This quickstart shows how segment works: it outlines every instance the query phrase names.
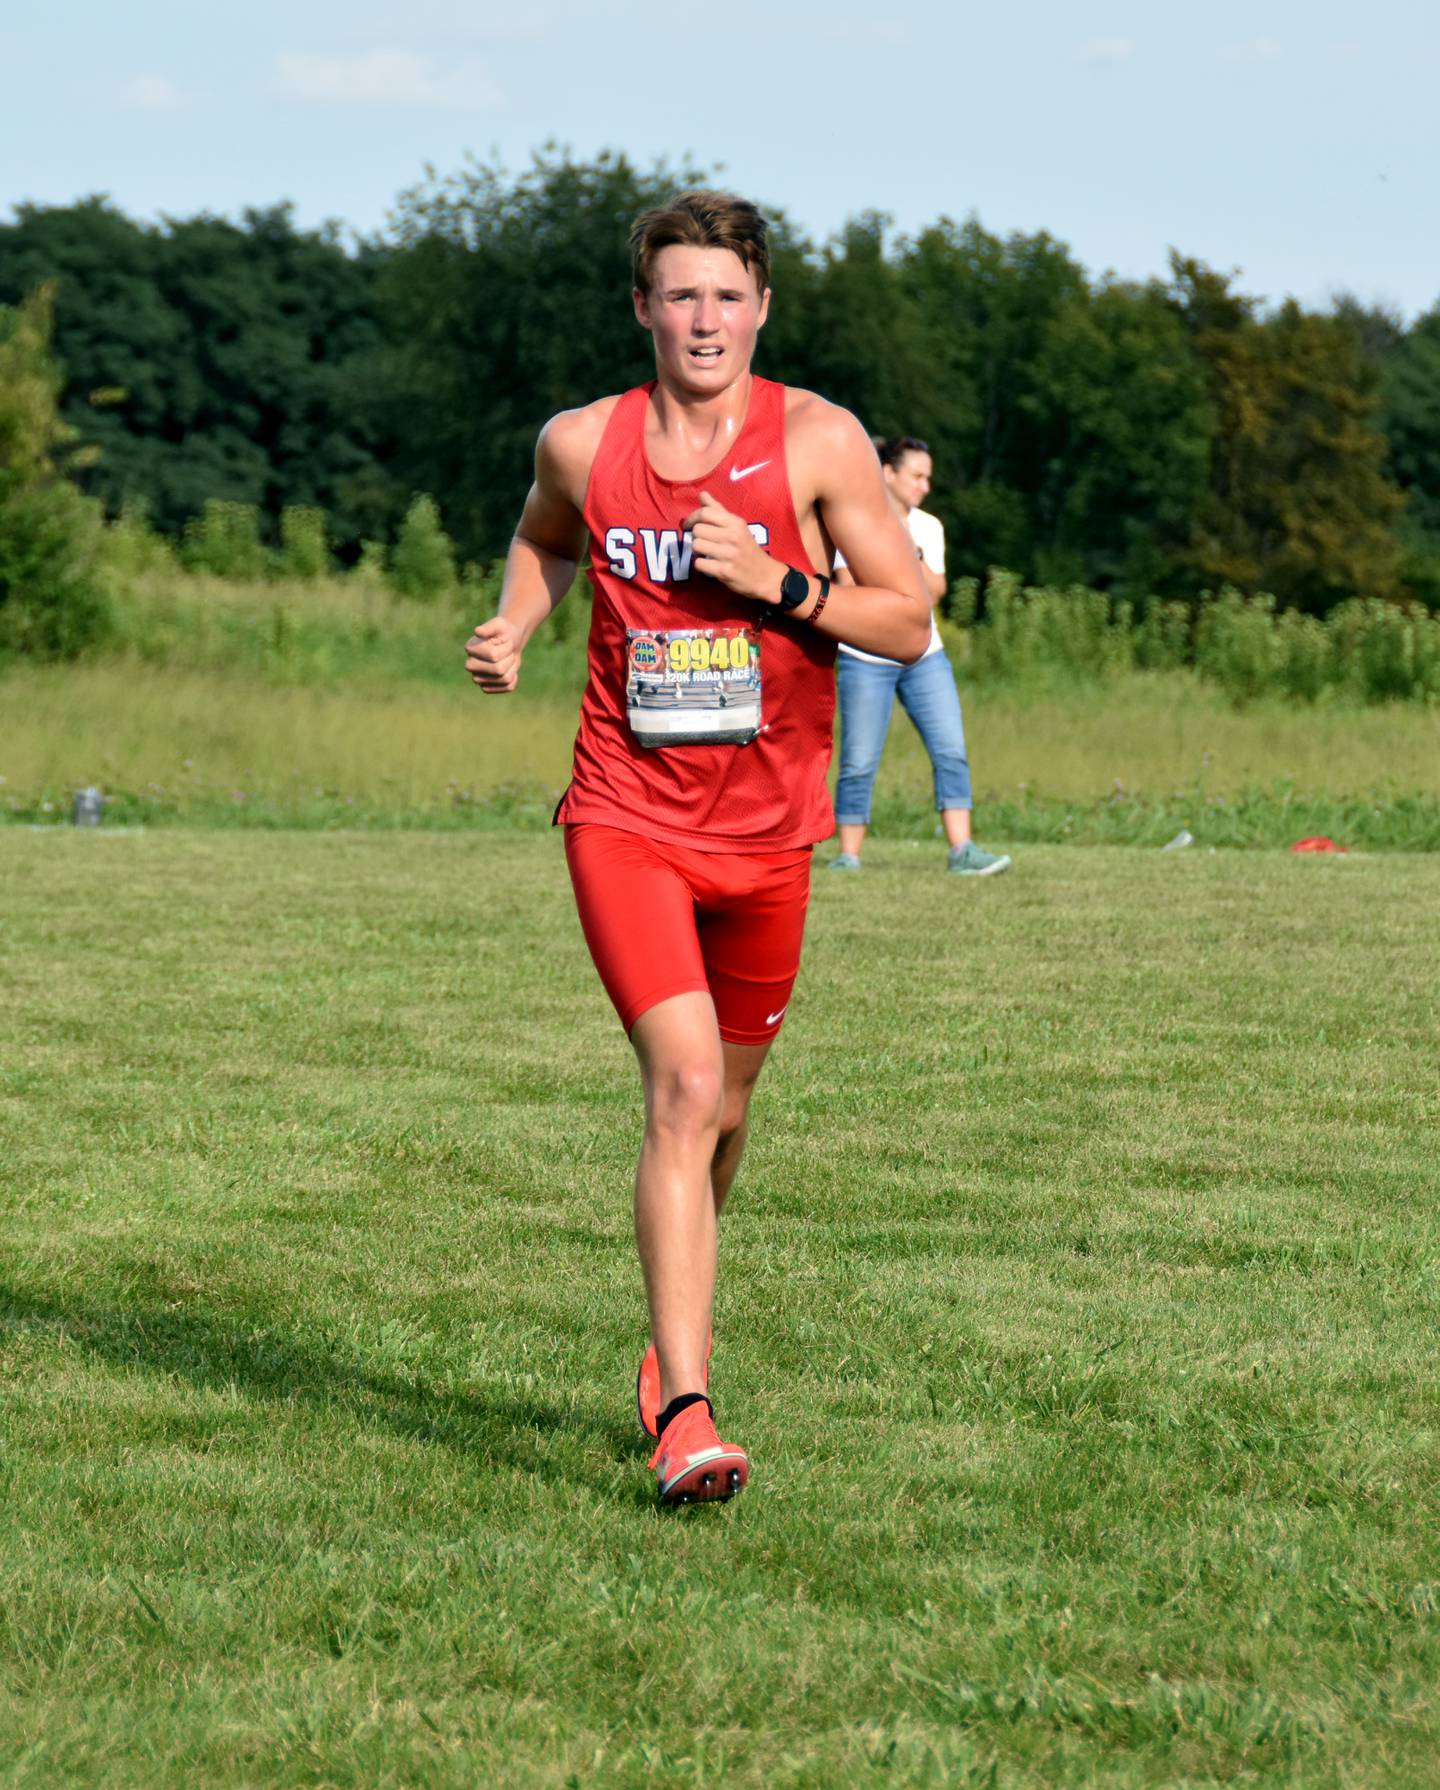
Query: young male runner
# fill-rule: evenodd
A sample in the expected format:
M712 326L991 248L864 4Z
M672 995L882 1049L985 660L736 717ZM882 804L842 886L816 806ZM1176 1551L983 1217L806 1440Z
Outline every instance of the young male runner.
M526 642L564 595L587 548L595 603L572 781L557 811L585 937L640 1063L646 1116L633 1205L653 1337L636 1384L642 1424L659 1443L651 1461L662 1503L729 1497L749 1478L746 1452L718 1437L706 1393L718 1215L741 1160L750 1095L786 1011L798 968L813 845L834 830L825 777L831 750L837 641L908 662L924 653L931 623L913 547L886 495L874 449L854 418L821 398L753 376L749 368L770 300L766 223L752 204L724 193L690 192L636 220L631 232L635 317L654 339L656 380L554 417L540 433L532 485L509 553L499 611L468 639L466 670L485 693L514 690ZM833 589L826 575L838 544L857 584Z

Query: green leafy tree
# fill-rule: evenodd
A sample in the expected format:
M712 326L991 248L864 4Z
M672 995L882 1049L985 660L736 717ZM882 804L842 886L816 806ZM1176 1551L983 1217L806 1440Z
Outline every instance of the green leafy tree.
M73 655L104 634L108 614L97 571L102 525L98 504L86 500L64 477L60 462L75 463L74 432L63 423L58 410L60 375L51 351L52 292L44 286L17 307L0 307L0 650L55 658Z
M381 587L385 583L389 559L389 549L386 543L367 539L362 541L359 555L353 567L351 575L358 583L373 589Z
M173 571L176 565L176 555L172 543L152 528L146 504L141 499L130 499L118 518L104 530L103 559L106 566L123 580L131 581L151 573Z
M1351 294L1342 294L1333 304L1331 314L1349 329L1365 359L1377 369L1381 369L1404 340L1406 332L1403 319L1397 312L1383 305L1367 304Z
M635 384L654 372L650 341L633 318L627 232L634 215L701 177L660 168L643 174L623 156L605 154L585 165L549 150L518 176L475 162L448 177L433 177L401 197L394 221L400 248L381 280L383 314L394 349L387 394L400 451L397 464L414 488L444 493L451 526L465 556L488 561L504 551L531 479L536 436L545 421L558 411Z
M768 316L757 345L755 370L768 377L811 389L825 389L817 364L824 351L823 332L817 325L822 301L823 266L810 242L779 209L767 204L762 206L769 228L772 296Z
M1039 576L1053 581L1098 584L1141 599L1176 582L1175 549L1204 490L1209 458L1210 414L1204 372L1160 284L1135 285L1113 281L1067 298L1050 319L1032 366L1033 408L1043 421L1050 448L1027 500Z
M973 217L892 241L884 215L862 214L818 251L772 207L773 298L756 368L844 403L875 433L913 432L931 442L937 473L930 504L946 523L957 573L1005 563L1030 580L1089 583L1132 596L1230 583L1321 612L1348 595L1397 593L1404 578L1440 603L1440 313L1413 326L1348 298L1322 318L1289 303L1270 316L1210 269L1177 258L1169 288L1090 280L1063 244L1044 233L994 236ZM534 437L549 415L649 376L651 345L632 317L626 233L635 213L706 177L605 154L585 164L549 149L518 175L475 162L402 195L390 245L344 250L334 230L299 232L286 207L139 226L98 198L71 207L23 207L0 231L0 303L56 278L55 347L63 366L62 417L103 451L66 469L113 512L143 508L171 536L213 500L257 520L241 542L228 510L190 526L186 552L199 563L268 565L267 541L301 576L393 534L409 490L436 493L466 559L488 564L502 553L531 478ZM328 539L298 517L324 509ZM144 557L134 528L114 549Z
M327 519L324 511L314 507L288 505L282 510L280 526L282 569L294 578L311 579L323 576L330 568L330 558L327 536Z
M297 231L287 206L248 211L240 224L205 216L152 226L133 223L101 198L63 207L20 206L14 222L0 226L0 301L13 300L44 279L56 282L55 347L64 370L63 415L102 450L84 482L116 514L128 499L143 499L156 526L173 535L211 497L257 504L274 532L285 503L325 507L342 542L387 530L399 512L401 495L382 464L388 448L371 400L381 339L374 311L375 280L386 252L367 244L348 255L334 230Z
M1271 591L1281 601L1319 614L1351 595L1397 596L1400 547L1394 530L1404 499L1386 475L1387 444L1378 427L1377 376L1344 319L1310 313L1288 300L1270 319L1259 318L1257 301L1234 292L1227 277L1176 255L1172 302L1205 366L1215 421L1207 486L1195 514L1184 556L1196 581Z
M938 475L931 505L947 524L956 569L977 570L998 562L1034 576L1047 526L1037 507L1048 467L1063 443L1038 367L1048 335L1062 309L1087 298L1085 274L1063 245L1044 233L995 237L973 217L960 224L944 218L900 247L897 278L917 317L926 393L903 428L930 441Z
M1391 470L1409 500L1401 526L1405 582L1433 607L1440 607L1440 308L1422 315L1393 346L1381 365L1381 420L1389 443Z
M402 595L421 600L430 600L456 588L458 578L454 546L442 526L438 506L429 495L419 495L413 501L406 514L390 560L389 576L392 586Z
M184 564L190 569L224 578L255 580L267 577L274 564L261 539L259 511L257 505L213 498L206 502L200 516L187 520L181 553Z
M770 308L785 314L789 328L783 334L767 321L756 362L787 382L811 387L852 411L872 434L889 435L916 430L919 413L929 410L933 378L924 326L908 293L902 288L894 259L886 251L887 218L872 212L851 221L813 264L795 269L789 286L777 275Z

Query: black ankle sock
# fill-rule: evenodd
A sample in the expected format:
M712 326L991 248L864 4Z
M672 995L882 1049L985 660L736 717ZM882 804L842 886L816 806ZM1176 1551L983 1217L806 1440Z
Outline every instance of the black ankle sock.
M677 1396L657 1415L657 1440L662 1437L668 1425L686 1409L694 1404L702 1402L709 1408L713 1418L713 1407L705 1394L693 1392Z

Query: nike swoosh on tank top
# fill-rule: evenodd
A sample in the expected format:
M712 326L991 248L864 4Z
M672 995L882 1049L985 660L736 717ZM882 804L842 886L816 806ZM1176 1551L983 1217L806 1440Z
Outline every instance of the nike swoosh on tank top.
M693 571L681 523L698 507L701 486L751 526L776 562L814 572L801 538L786 468L784 386L755 376L745 423L723 460L696 480L667 480L652 470L643 436L653 381L624 393L611 414L594 460L585 500L593 596L588 681L582 702L572 781L556 812L556 824L597 822L703 850L747 852L796 849L830 836L835 822L825 780L833 741L835 642ZM640 745L627 718L628 630L724 629L747 625L758 637L761 680L761 729L748 744L704 742L651 747Z

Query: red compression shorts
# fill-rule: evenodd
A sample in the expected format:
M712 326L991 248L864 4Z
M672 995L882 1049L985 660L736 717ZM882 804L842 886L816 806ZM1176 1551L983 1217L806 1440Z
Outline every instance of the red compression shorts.
M811 848L741 854L701 851L597 823L566 824L565 848L582 927L597 970L627 1033L645 1010L685 991L708 992L713 999L721 1037L731 1043L766 1044L778 1033L797 976L810 886Z

